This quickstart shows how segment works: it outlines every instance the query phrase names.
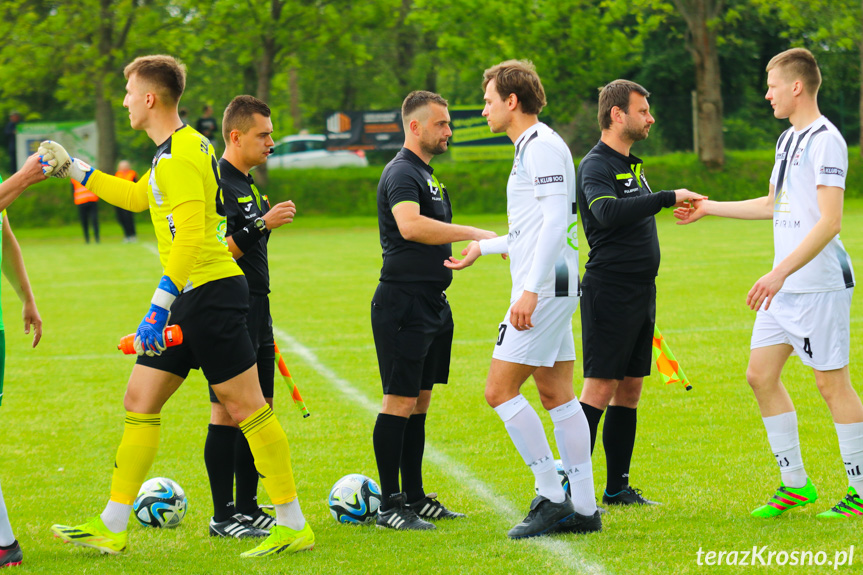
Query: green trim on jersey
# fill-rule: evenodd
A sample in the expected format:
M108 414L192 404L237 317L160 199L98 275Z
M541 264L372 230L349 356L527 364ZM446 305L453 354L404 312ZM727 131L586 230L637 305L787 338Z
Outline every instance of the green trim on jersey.
M436 187L437 187L439 191L442 187L441 183L438 181L437 177L433 174L432 173L431 178Z
M261 197L260 193L255 185L256 184L250 184L250 186L254 194L255 200L257 206L259 211L261 211L262 210L261 205Z
M615 177L618 180L624 180L629 179L634 177L637 181L640 179L642 168L642 164L641 163L637 164L632 164L631 166L632 172L616 174Z
M417 205L419 205L419 202L411 200L406 200L399 202L392 207L394 208L404 203L413 203Z
M593 199L588 206L589 210L593 204L594 203L598 200L601 199L619 199L615 196L600 196L598 197ZM628 176L631 177L631 174Z

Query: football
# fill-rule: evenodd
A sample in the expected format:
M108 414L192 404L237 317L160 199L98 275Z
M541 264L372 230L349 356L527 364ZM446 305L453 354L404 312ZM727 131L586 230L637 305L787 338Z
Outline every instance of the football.
M372 479L360 474L351 474L343 477L336 482L331 491L328 498L329 507L334 518L340 523L353 524L368 524L375 520L381 501L381 492L379 487Z
M568 494L570 493L569 486L569 480L567 475L564 470L563 465L561 460L555 460L555 466L558 474L560 478L561 484L565 492ZM535 490L538 494L538 490L535 486Z
M160 528L172 528L179 525L187 512L188 504L184 491L180 485L170 479L158 477L146 481L142 486L133 504L133 513L140 523L145 526Z

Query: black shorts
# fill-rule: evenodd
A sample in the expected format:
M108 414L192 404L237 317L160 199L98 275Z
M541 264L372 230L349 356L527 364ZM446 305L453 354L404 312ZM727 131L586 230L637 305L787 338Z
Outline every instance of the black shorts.
M451 348L454 328L450 306L443 291L420 284L380 282L371 303L371 320L384 394L418 398L420 390L431 390L434 384L444 384L448 382Z
M247 317L247 325L252 346L257 355L257 370L261 389L265 398L272 398L274 393L275 355L275 348L271 314L270 313L269 296L249 294L249 311ZM211 402L215 403L219 402L211 386L209 392Z
M247 370L255 364L256 358L246 324L246 318L249 308L247 279L241 275L208 282L188 292L180 294L173 303L169 323L180 325L183 332L183 343L166 349L160 356L139 356L136 363L174 374L185 379L191 369L201 369L209 384L214 385L227 381Z
M650 374L652 361L652 340L654 332L656 301L656 288L654 283L623 283L605 280L586 272L581 282L582 292L580 303L582 325L583 359L584 377L621 380L625 377L643 377Z

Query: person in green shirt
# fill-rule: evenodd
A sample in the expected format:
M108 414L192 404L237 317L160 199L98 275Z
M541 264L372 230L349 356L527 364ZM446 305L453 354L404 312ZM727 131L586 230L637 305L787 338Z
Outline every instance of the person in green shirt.
M33 348L39 343L42 335L42 321L37 308L19 245L9 225L5 209L0 214L0 228L2 228L2 249L0 253L0 268L23 304L24 333L28 335L33 328ZM2 490L0 490L0 567L20 565L23 558L21 547L13 533L3 497ZM0 309L0 404L2 404L5 361L5 330Z

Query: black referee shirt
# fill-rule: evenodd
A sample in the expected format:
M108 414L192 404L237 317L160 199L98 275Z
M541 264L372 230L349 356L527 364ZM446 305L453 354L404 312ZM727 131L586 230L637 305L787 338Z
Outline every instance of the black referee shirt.
M224 194L224 205L227 223L226 236L232 235L268 212L270 207L266 196L261 196L251 175L246 176L223 157L219 161L221 179L220 184ZM269 291L269 278L267 244L270 232L268 230L237 262L247 279L250 295L267 295ZM259 233L253 230L253 234Z
M403 147L384 169L377 190L378 217L383 260L380 281L389 282L423 282L441 290L447 289L452 279L452 272L442 264L452 255L451 244L429 245L405 240L400 233L391 208L402 202L408 201L418 203L420 207L420 215L447 223L452 222L452 210L445 186L439 183L433 173L433 169L410 150Z
M582 159L577 171L576 184L577 200L584 230L590 249L586 270L611 279L625 279L643 282L654 282L660 263L660 251L654 216L664 207L674 206L676 196L672 190L652 193L642 167L642 160L632 155L625 157L601 141Z

